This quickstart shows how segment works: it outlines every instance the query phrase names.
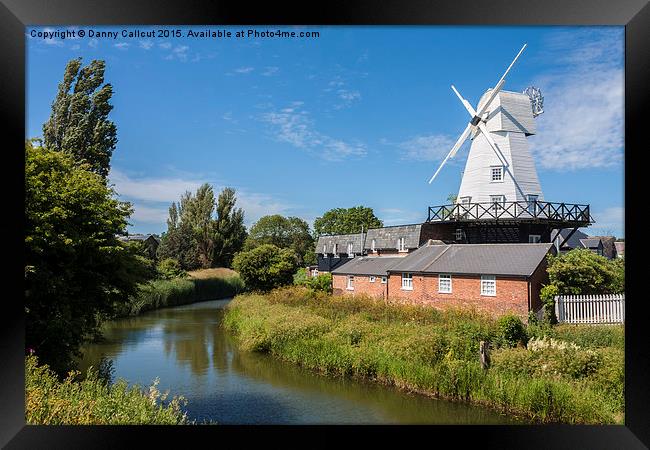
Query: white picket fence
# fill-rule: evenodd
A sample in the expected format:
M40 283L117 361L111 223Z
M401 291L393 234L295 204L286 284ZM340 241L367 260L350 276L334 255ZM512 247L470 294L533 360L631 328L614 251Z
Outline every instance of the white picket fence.
M625 318L625 294L612 294L610 295L564 295L555 297L555 312L559 323L593 324L600 323L623 323Z

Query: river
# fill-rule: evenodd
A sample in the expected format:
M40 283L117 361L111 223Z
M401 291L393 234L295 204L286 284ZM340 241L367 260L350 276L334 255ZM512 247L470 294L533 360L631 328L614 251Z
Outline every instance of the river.
M183 395L188 401L186 408L189 418L199 422L212 421L222 424L515 424L516 420L485 408L430 398L369 382L324 376L262 354L239 351L232 337L220 325L224 307L230 300L216 300L148 312L140 316L108 322L103 328L104 342L85 345L80 368L84 372L89 365L97 363L102 355L113 360L115 379L124 378L131 384L150 385L154 378L159 377L161 391L170 390L170 395Z

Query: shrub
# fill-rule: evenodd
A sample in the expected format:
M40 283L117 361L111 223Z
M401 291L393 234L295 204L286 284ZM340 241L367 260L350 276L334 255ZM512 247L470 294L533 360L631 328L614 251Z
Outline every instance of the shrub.
M587 249L575 249L557 257L549 256L548 274L551 284L557 286L559 294L568 295L611 294L624 292L624 267L623 263L615 260L611 261L604 257L596 254Z
M527 341L527 335L525 327L519 316L511 315L505 315L499 318L497 322L497 340L500 345L510 347L515 347L520 343L525 344Z
M244 251L237 254L233 261L233 267L241 276L247 288L254 290L267 291L279 286L291 284L297 265L296 257L293 251L289 249L281 249L271 244L265 244L248 251Z
M303 286L307 285L309 278L308 273L306 268L301 268L297 269L299 270L293 275L293 283L294 285Z
M180 264L177 259L171 258L165 258L158 264L157 269L159 276L163 279L170 280L176 278L183 278L187 276L187 272L181 268Z
M37 356L30 355L25 358L26 420L28 424L62 425L135 424L158 424L175 425L188 423L186 413L181 410L186 403L184 397L175 397L165 404L168 393L161 394L157 387L157 379L146 393L137 385L130 388L123 379L112 385L106 383L93 368L89 369L84 380L78 381L79 371L71 371L62 383L47 365L39 366Z
M557 323L557 318L555 314L555 296L559 294L559 289L556 285L550 284L543 287L540 291L540 296L542 301L544 305L543 318L544 323L552 325Z
M332 293L332 275L329 273L323 273L325 274L320 274L315 277L310 278L308 282L308 286L315 291L324 292L330 294Z

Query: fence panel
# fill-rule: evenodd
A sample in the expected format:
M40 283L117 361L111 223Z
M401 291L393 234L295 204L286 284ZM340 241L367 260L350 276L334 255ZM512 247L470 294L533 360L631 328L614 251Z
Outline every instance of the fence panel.
M588 324L605 323L624 323L625 298L625 294L611 294L607 295L584 295L580 296L570 295L555 296L555 311L559 323L584 323Z

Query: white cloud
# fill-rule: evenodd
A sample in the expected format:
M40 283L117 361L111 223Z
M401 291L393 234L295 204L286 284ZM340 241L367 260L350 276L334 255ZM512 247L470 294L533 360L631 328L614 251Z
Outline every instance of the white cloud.
M549 40L546 52L542 56L558 64L563 68L541 75L536 82L545 98L544 113L536 119L538 135L530 137L531 150L541 166L548 169L565 170L617 166L623 161L624 133L623 112L624 108L623 33L619 29L587 30L578 34L559 32Z
M621 206L622 207L610 207L600 211L591 212L591 214L595 221L593 225L587 229L588 234L593 235L615 235L621 238L624 234L624 224L625 208Z
M271 66L269 67L265 67L265 69L262 73L263 76L272 76L278 73L279 71L279 67Z
M76 44L72 46L71 45L70 50L75 51L80 49L80 45Z
M163 49L170 49L172 46L173 45L169 42L164 42L159 44L159 47Z
M403 159L419 161L442 161L454 145L455 139L448 135L436 134L424 135L417 136L397 144L401 151ZM385 139L382 143L389 143Z
M255 69L252 67L242 67L234 70L235 73L243 74L247 74L253 71Z
M366 148L362 142L347 142L331 137L316 130L313 121L307 112L301 109L303 102L293 102L291 106L280 110L266 113L262 115L262 120L272 125L275 131L275 138L279 141L288 143L298 148L310 151L323 158L330 161L339 161L354 156L365 156Z
M385 226L397 225L401 225L409 223L421 222L424 218L421 211L419 212L394 208L385 208L377 210Z
M197 188L206 181L197 177L142 177L130 176L118 169L113 168L110 173L109 179L121 199L132 203L134 207L134 213L130 219L143 223L164 225L168 215L168 209L172 202L178 202L182 194L188 191L195 192ZM248 227L262 216L272 214L287 214L293 207L287 203L276 199L267 194L251 192L243 188L235 188L237 199L236 206L243 209L245 214L245 223ZM226 185L211 183L216 196Z
M115 47L121 50L127 50L130 45L129 43L124 42L121 42L114 44Z
M97 47L99 43L98 39L93 38L88 42L88 46L92 48L97 48Z
M145 50L150 50L153 46L154 45L153 41L149 40L144 40L146 41L140 41L139 43L139 47Z

